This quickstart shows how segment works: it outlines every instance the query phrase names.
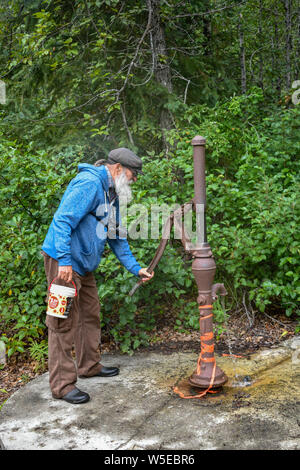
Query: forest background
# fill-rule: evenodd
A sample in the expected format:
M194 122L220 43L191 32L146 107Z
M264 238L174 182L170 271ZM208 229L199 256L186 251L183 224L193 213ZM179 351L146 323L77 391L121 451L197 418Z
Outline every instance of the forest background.
M45 318L45 297L47 288L40 249L52 218L69 181L76 176L78 162L93 163L115 147L128 146L143 159L144 173L133 186L134 202L146 205L184 203L193 197L193 168L191 140L196 134L206 137L207 215L208 237L217 265L215 282L224 282L228 295L226 299L227 316L235 312L259 315L265 312L299 318L299 205L300 69L300 0L250 0L246 1L178 0L2 0L0 8L0 229L0 338L6 344L8 356L30 354L43 358L47 353ZM96 275L101 303L101 326L122 352L130 353L148 342L158 320L172 312L175 326L180 332L199 328L196 285L191 272L191 258L184 253L180 241L171 239L152 280L141 287L131 299L127 294L137 280L122 267L110 250L106 249ZM129 240L132 251L143 266L147 266L155 252L159 240ZM225 316L220 304L215 302L215 317L221 324Z

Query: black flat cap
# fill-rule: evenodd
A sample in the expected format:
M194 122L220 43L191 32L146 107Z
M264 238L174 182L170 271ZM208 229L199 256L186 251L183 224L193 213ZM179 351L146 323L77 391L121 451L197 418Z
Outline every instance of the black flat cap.
M130 150L126 148L118 148L109 152L108 157L107 163L114 164L119 163L123 166L128 168L133 171L138 173L143 174L142 167L142 160L135 153Z

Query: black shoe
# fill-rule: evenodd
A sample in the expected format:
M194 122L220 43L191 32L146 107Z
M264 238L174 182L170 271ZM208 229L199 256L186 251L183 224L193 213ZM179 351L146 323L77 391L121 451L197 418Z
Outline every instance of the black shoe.
M104 377L108 377L115 376L119 374L119 369L115 367L108 367L102 366L101 370L100 371L96 376Z
M79 375L79 378L83 378L98 377L110 377L115 376L119 374L119 369L115 367L108 367L102 366L101 370L97 373L92 376L87 376Z
M81 391L75 387L75 388L61 398L69 403L76 404L80 404L88 402L90 399L90 398L89 394L86 393Z

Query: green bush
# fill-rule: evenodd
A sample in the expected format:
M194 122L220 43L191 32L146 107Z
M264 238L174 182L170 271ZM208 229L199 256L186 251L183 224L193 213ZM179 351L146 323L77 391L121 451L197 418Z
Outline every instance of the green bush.
M261 117L260 106L262 95L259 89L254 88L250 96L237 97L213 110L199 107L187 111L190 123L187 131L182 130L175 156L177 164L183 171L192 193L192 171L190 167L190 146L188 137L200 134L207 138L206 174L207 194L207 215L208 237L217 263L217 277L237 291L240 299L242 292L246 292L259 311L263 312L268 305L284 311L288 317L293 313L299 313L299 230L299 206L297 202L299 195L299 127L300 108L282 109L266 118Z
M148 209L153 203L170 205L189 201L193 195L193 167L191 139L198 134L205 136L207 143L206 164L208 240L215 256L217 268L215 282L224 282L228 290L227 312L242 306L243 297L255 310L263 312L269 309L285 312L287 316L299 314L299 212L299 207L296 203L299 195L299 105L289 109L271 109L267 118L261 90L255 87L248 96L236 97L211 109L206 106L189 107L177 122L177 129L169 133L170 151L168 155L156 155L151 150L138 152L143 159L145 173L134 186L134 202L143 203ZM75 174L78 162L86 161L86 148L72 147L61 150L58 154L33 150L30 146L24 147L17 142L9 142L2 136L0 146L0 170L1 178L0 201L2 209L0 247L0 298L1 324L7 334L1 337L7 344L9 356L15 352L22 352L45 337L45 307L46 283L40 251L47 230L67 184ZM145 284L129 299L128 294L136 279L122 267L107 247L96 275L102 308L101 321L103 329L111 334L123 352L129 353L148 342L148 334L154 330L159 316L172 311L177 328L198 328L197 291L191 270L191 261L184 253L180 241L171 240L158 267L153 280ZM142 266L147 266L155 253L159 240L129 240L131 249ZM224 320L219 311L218 324Z
M0 301L1 323L9 334L5 334L1 337L7 344L7 353L9 358L15 352L23 353L32 338L43 338L45 330L45 302L47 285L43 267L43 257L39 252L50 222L65 188L69 181L76 173L76 167L81 156L67 149L65 154L59 154L52 158L45 152L33 153L29 147L24 148L15 142L10 142L2 138L0 145L1 156L0 163L0 200L2 211L0 223L1 230L0 247L1 252L0 271Z

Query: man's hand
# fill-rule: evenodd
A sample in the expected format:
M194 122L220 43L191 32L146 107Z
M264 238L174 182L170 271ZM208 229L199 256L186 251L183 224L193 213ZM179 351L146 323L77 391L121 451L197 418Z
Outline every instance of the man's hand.
M143 282L146 282L150 280L154 275L154 272L153 272L150 274L147 270L146 268L141 268L138 273L141 278L142 283Z
M65 281L69 283L72 282L72 267L71 265L69 266L59 266L58 271L58 275L56 276L60 279Z

